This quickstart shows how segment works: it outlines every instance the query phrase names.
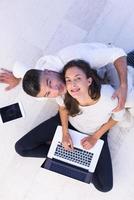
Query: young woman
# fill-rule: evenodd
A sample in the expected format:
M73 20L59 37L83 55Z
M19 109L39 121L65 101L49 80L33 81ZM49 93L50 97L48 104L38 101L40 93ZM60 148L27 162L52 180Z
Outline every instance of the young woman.
M94 173L92 182L98 190L105 192L111 190L113 184L112 167L110 154L107 139L107 133L109 129L115 125L118 121L122 120L125 111L123 110L119 112L112 112L118 103L118 99L111 99L113 91L112 87L108 85L101 85L99 78L94 70L90 68L89 64L82 60L73 60L66 64L63 71L63 77L64 75L67 91L65 97L64 102L59 102L60 106L59 110L63 132L63 146L68 150L73 149L73 142L69 133L68 128L68 122L77 130L88 135L81 140L81 144L84 149L89 149L94 146L98 139L100 138L104 140L104 145L97 165L96 169Z

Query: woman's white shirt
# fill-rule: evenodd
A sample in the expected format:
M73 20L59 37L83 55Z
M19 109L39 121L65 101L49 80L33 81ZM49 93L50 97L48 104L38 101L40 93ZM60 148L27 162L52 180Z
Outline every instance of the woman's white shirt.
M73 127L74 127L79 131L90 135L94 134L94 132L98 130L102 125L108 121L111 116L115 121L119 121L123 120L125 112L125 109L122 110L118 112L113 112L113 109L117 106L118 102L117 97L116 99L112 99L111 97L114 91L114 89L109 85L102 85L101 91L101 95L99 100L98 100L96 104L88 106L79 106L80 110L81 110L80 114L79 114L74 117L69 116L69 121ZM64 102L62 98L61 97L59 97L55 99L60 106L64 106Z

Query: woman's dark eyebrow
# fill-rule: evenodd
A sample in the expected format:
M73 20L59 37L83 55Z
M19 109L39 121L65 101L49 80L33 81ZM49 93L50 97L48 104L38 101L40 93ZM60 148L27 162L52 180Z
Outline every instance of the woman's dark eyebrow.
M75 77L80 76L82 75L80 74L76 74ZM69 77L65 76L67 77L64 78L71 78Z

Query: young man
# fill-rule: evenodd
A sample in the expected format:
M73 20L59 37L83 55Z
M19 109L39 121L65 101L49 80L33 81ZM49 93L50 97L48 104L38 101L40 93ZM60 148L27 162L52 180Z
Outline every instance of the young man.
M59 73L67 62L73 59L82 59L90 63L91 67L98 69L99 75L104 79L106 75L110 84L116 89L113 95L113 98L118 97L119 102L117 107L114 109L117 111L121 110L124 106L126 100L127 88L127 73L126 54L122 49L108 45L109 46L99 43L82 43L70 46L65 48L58 52L55 56L49 55L40 58L37 62L35 66L35 70L31 70L27 72L21 68L20 70L14 66L13 73L3 69L3 73L0 74L0 81L8 84L9 86L5 89L8 90L16 86L20 81L23 77L23 88L28 95L39 97L50 97L50 98L59 96L65 93L66 89L62 80Z

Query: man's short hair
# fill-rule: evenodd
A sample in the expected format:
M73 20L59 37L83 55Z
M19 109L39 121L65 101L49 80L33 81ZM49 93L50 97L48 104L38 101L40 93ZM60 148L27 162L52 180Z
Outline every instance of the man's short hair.
M35 69L31 69L26 72L22 81L22 86L24 90L28 95L36 97L40 91L40 82L41 76L43 71L41 70Z

